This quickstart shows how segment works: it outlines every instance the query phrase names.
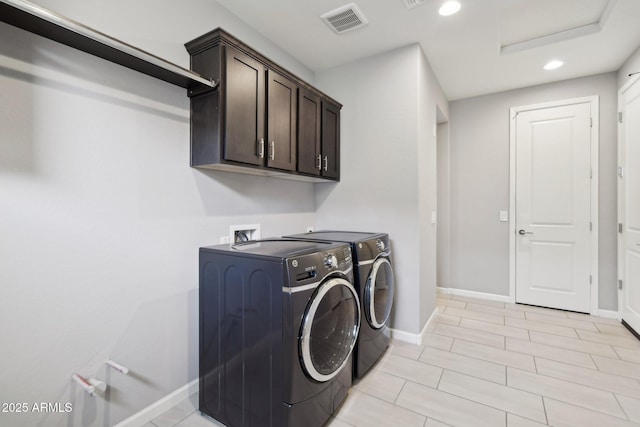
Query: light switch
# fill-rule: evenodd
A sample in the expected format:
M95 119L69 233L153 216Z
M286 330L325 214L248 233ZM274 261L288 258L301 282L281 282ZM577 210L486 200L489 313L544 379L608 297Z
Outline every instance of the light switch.
M499 212L499 220L502 222L507 222L508 220L508 211L502 210L500 211Z
M436 224L437 220L437 216L436 211L432 211L431 214L431 223L432 225Z

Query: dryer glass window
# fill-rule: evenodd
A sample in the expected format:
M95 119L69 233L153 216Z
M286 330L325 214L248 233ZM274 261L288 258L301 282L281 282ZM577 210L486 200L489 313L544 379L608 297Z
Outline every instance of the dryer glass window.
M394 280L391 265L387 258L379 258L373 265L371 273L366 285L365 302L365 312L367 317L367 321L375 328L382 328L385 324L390 315L393 302L394 290Z
M350 283L342 279L333 279L320 286L314 298L310 304L303 325L301 348L305 368L311 377L319 381L325 381L336 375L347 362L355 344L359 328L360 310L355 290Z

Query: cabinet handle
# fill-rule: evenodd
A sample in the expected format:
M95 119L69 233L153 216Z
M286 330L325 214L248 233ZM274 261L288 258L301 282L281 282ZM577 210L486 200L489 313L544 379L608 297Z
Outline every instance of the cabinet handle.
M328 156L325 156L324 159L324 171L327 171L328 169Z
M275 142L273 141L272 140L270 144L271 148L271 153L270 158L271 160L275 160Z
M264 138L261 138L259 142L258 140L258 157L260 158L264 158Z
M320 170L322 169L321 163L322 161L321 154L318 154L317 157L317 169Z

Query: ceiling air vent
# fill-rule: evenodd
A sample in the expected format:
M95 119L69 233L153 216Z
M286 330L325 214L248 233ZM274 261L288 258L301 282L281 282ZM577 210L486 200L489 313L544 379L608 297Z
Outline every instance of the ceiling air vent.
M407 8L410 9L417 7L423 4L425 0L404 0L404 3Z
M338 34L358 28L365 25L369 22L364 16L355 3L352 3L331 11L322 15L321 18Z

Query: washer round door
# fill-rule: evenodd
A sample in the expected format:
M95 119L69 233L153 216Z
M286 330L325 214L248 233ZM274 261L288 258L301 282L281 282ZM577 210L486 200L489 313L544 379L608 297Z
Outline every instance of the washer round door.
M373 328L378 329L382 328L386 323L390 315L393 302L394 292L394 284L393 271L390 263L387 258L381 257L374 262L365 286L364 299L364 310L368 322Z
M355 345L360 325L360 305L356 291L350 282L342 278L334 277L318 286L307 307L302 323L300 345L303 367L309 376L319 382L325 382L336 376L347 363Z

